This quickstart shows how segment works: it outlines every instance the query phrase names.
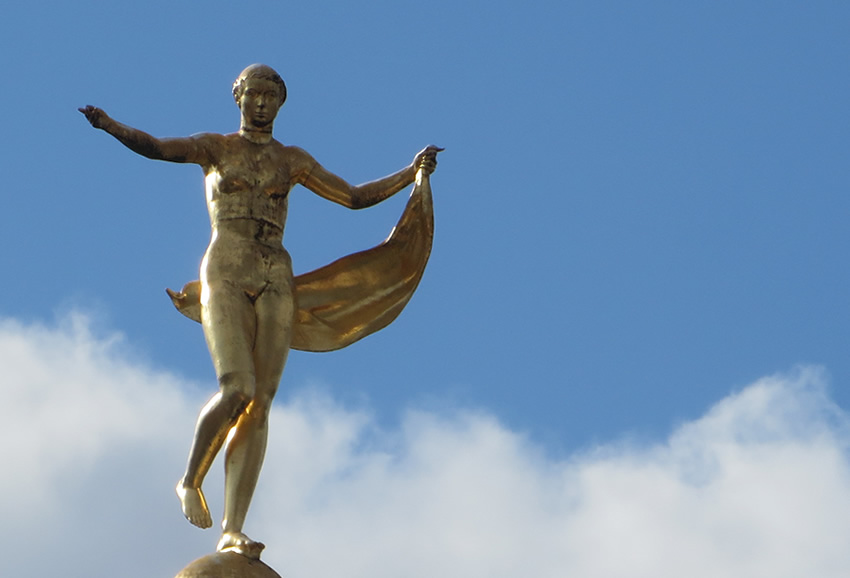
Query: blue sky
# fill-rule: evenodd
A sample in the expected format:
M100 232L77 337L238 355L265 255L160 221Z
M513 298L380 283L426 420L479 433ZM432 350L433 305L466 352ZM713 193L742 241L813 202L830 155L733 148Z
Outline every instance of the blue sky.
M75 108L93 103L121 121L159 136L235 131L240 120L229 90L234 77L248 64L261 61L279 70L290 92L274 129L279 141L304 147L327 168L358 184L404 167L428 143L446 147L433 180L437 231L432 258L419 290L401 317L391 327L339 353L291 355L278 397L282 408L295 407L305 391L319 390L345 416L367 414L371 436L405 431L412 410L440 419L484 414L546 459L570 461L601 444L667 444L674 433L767 376L804 374L840 416L850 405L850 311L848 163L850 7L841 2L538 2L343 3L208 2L202 6L154 0L146 3L54 2L5 6L0 17L0 64L7 88L0 95L6 113L0 251L0 315L23 341L37 328L96 344L121 343L113 354L153 375L168 375L178 392L199 403L214 392L214 378L200 329L173 310L163 290L194 279L209 233L199 167L149 162L89 126ZM401 212L406 193L367 211L348 211L295 188L285 240L299 273L383 240ZM88 333L68 332L69 319L81 315Z

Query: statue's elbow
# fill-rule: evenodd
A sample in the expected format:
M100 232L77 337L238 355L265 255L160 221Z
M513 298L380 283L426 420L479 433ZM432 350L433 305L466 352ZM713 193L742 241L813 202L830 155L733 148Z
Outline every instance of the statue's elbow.
M355 210L366 208L372 205L369 199L366 195L358 194L354 194L349 195L347 204L348 208Z

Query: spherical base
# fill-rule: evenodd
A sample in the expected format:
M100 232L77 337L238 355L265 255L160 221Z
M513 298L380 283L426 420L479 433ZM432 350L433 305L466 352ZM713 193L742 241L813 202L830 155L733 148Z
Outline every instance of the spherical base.
M279 574L262 562L233 552L217 552L198 559L190 564L175 576L175 578L281 578Z

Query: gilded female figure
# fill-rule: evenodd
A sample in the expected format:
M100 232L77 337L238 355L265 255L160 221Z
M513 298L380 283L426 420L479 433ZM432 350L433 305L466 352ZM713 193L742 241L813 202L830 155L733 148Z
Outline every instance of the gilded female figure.
M282 144L272 137L273 122L286 98L286 88L280 76L267 65L251 65L234 82L233 95L242 114L239 132L225 135L205 133L185 138L157 138L113 120L104 111L90 105L80 109L94 128L103 129L133 151L150 159L201 165L205 175L206 199L213 233L200 268L200 318L220 389L201 411L197 424L185 474L176 487L186 519L203 529L213 525L201 485L217 452L225 445L225 502L219 551L232 550L256 558L263 546L241 532L263 461L268 432L268 417L291 343L296 309L290 256L282 245L289 192L296 183L327 199L353 209L364 208L384 200L413 182L418 169L428 175L435 169L438 148L431 146L418 153L410 166L378 180L354 187L324 168L303 149Z

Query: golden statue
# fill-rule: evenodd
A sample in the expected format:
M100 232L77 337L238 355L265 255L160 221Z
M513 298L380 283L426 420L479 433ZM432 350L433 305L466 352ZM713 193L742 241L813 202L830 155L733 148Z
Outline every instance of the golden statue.
M94 128L103 129L133 151L150 159L199 164L203 168L212 235L200 268L200 280L187 284L180 292L167 290L177 308L187 316L201 322L220 388L200 412L185 472L176 489L186 518L201 529L212 526L212 520L201 486L215 456L225 446L225 501L219 552L235 552L257 559L264 545L248 538L242 531L263 461L267 438L268 416L290 348L321 352L341 348L387 325L398 315L416 288L429 255L433 230L429 176L436 167L438 148L431 145L416 155L411 165L380 180L354 186L325 169L303 149L282 144L272 137L273 122L286 98L286 84L272 68L257 63L245 69L233 84L233 94L242 114L239 132L226 135L204 133L185 138L158 138L115 121L103 111L90 105L80 109ZM296 183L327 199L353 209L372 206L415 182L414 190L399 223L385 242L373 249L350 255L318 270L294 278L289 253L282 246L289 192Z

